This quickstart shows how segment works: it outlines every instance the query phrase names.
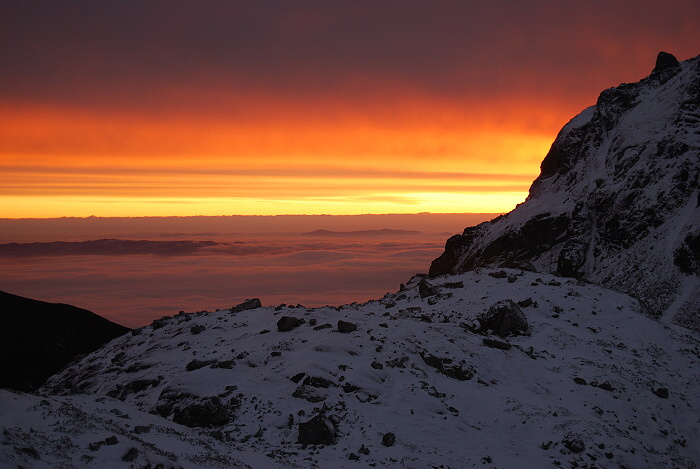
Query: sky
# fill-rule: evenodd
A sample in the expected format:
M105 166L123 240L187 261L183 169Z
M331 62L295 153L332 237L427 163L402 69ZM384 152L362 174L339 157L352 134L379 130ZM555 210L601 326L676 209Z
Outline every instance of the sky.
M40 217L313 214L506 212L523 200L543 158L561 126L592 103L603 89L649 75L659 50L670 52L682 60L698 55L700 4L697 0L639 1L389 1L90 1L47 2L5 0L0 5L0 218Z

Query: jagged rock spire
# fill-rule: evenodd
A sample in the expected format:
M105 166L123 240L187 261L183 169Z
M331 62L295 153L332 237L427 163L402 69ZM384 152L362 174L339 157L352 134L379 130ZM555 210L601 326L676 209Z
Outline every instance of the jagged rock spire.
M657 56L656 63L651 75L651 77L656 77L661 78L663 82L672 77L680 71L681 67L679 62L673 54L661 51Z

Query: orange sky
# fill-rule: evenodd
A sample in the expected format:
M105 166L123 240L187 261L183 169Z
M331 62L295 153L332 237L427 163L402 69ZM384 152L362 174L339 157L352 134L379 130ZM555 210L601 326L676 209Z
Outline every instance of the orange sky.
M595 100L601 89L648 75L658 50L668 50L684 60L695 54L700 37L693 19L700 17L697 1L674 1L660 7L654 2L589 2L583 7L542 0L523 8L519 3L443 2L377 2L317 3L204 2L195 10L186 2L125 2L116 7L96 2L75 2L70 8L7 3L0 7L0 58L4 64L0 91L0 217L121 216L168 215L413 213L422 212L504 212L523 200L543 158L561 126Z

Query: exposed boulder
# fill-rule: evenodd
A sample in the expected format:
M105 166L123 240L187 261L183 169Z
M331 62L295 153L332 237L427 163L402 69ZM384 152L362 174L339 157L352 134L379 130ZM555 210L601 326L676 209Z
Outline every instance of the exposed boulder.
M479 324L479 331L484 333L491 331L501 337L523 334L528 331L528 326L527 319L518 305L511 300L504 300L498 302L491 306L487 312L482 314L477 317Z
M193 360L189 362L186 366L186 370L189 371L194 371L196 370L212 364L216 363L216 360L201 360L193 359Z
M257 297L252 299L247 299L243 302L231 308L231 313L235 313L247 310L256 309L262 307L261 301Z
M323 415L318 415L306 422L300 422L298 426L298 443L306 445L321 445L319 444L329 445L335 443L337 436L337 432L334 423L327 417Z
M383 435L382 440L382 445L389 447L393 446L395 444L396 438L395 434L392 432L388 432Z
M188 405L182 409L175 411L173 418L174 422L191 427L197 427L220 426L229 423L229 412L218 397L204 397L195 402Z
M349 322L341 320L339 320L337 326L338 331L342 333L347 333L351 332L356 331L358 327L356 324Z
M302 324L303 324L304 320L300 318L286 316L282 316L277 323L277 327L278 331L283 332L287 332L292 330Z
M426 280L421 280L418 285L418 291L421 298L424 298L438 294L438 289L430 284Z

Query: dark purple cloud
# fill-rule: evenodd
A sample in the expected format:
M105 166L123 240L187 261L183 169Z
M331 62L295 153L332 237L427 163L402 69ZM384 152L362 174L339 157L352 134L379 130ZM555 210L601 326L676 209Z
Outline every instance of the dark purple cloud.
M8 101L32 100L93 106L121 106L144 109L178 106L178 89L197 95L256 92L284 95L293 93L336 96L433 94L458 99L465 96L524 94L536 96L594 93L621 80L636 80L650 72L656 52L664 48L684 59L698 53L700 5L696 0L563 2L554 0L477 2L471 1L352 1L233 1L131 1L109 2L80 1L60 2L11 1L0 4L0 59L4 69L0 81L0 100ZM190 112L203 105L208 113L217 101L187 100L182 92L183 104ZM224 112L236 110L224 105Z

